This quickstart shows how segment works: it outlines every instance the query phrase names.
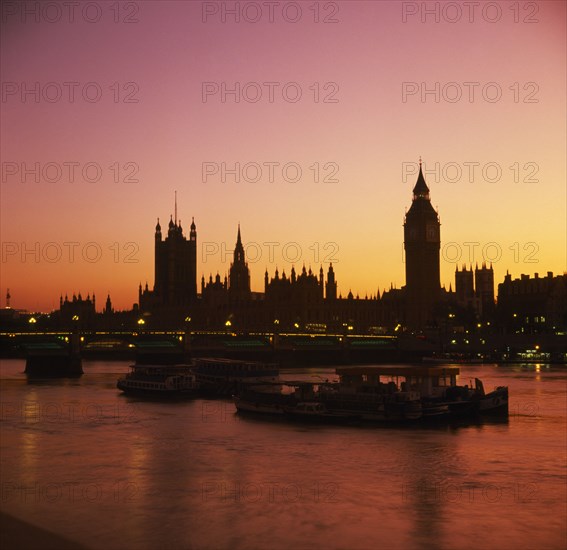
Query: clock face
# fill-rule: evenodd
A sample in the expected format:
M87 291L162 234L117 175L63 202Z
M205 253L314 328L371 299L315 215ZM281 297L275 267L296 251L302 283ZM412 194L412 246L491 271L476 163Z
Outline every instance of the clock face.
M436 225L431 224L427 226L426 231L426 237L428 241L434 241L438 239L438 229Z

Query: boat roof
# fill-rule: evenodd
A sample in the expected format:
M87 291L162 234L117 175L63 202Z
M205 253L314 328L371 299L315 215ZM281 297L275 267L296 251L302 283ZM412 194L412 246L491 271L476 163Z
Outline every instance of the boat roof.
M149 364L137 363L130 365L130 368L135 369L158 370L158 369L179 370L188 370L192 368L192 365L186 364Z
M272 368L278 366L274 363L268 363L260 361L247 360L239 359L219 358L209 357L199 357L194 359L194 363L198 366L199 365L208 365L212 364L230 366L245 365L249 365L257 367L265 367Z
M460 367L450 366L387 366L358 366L340 367L336 369L336 374L341 375L348 375L401 376L413 376L430 377L448 375L459 375L460 371Z

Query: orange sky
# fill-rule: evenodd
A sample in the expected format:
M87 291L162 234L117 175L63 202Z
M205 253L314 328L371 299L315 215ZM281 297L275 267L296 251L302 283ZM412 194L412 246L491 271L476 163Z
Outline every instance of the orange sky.
M194 215L199 241L198 276L227 272L239 222L249 255L253 290L263 291L263 273L301 266L334 263L340 292L364 295L404 283L402 222L411 199L419 155L423 156L426 179L442 221L441 283L454 283L455 262L493 260L497 284L508 270L514 275L566 271L565 2L539 2L533 15L526 3L500 2L500 19L496 8L457 19L449 3L439 2L439 19L420 13L420 4L393 2L338 2L334 16L320 3L319 23L306 2L296 23L291 12L262 13L259 22L235 21L228 15L201 12L216 3L137 2L137 14L115 13L103 2L99 21L89 23L79 11L72 22L55 11L32 16L3 12L1 44L2 81L1 124L1 305L9 287L14 308L47 311L58 306L59 294L96 292L100 309L108 292L118 310L132 307L139 282L153 284L153 233L157 216L166 224L173 211L174 190L178 192L178 216L187 229ZM239 163L239 180L230 172Z

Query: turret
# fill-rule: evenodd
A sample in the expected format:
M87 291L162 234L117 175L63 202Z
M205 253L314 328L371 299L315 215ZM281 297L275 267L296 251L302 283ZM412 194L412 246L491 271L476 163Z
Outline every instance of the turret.
M337 285L335 280L335 276L333 267L331 262L328 270L325 294L327 300L336 300L337 296Z

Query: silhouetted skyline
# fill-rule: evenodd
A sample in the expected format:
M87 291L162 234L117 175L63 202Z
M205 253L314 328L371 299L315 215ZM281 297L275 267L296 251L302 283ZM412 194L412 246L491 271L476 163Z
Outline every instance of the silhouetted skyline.
M159 3L143 2L134 24L115 23L108 11L97 25L78 19L73 23L21 22L20 16L10 16L2 27L2 65L5 96L2 105L2 242L17 245L17 252L2 264L3 286L11 288L13 307L46 310L56 307L59 294L82 290L104 296L111 291L116 308L129 308L137 297L131 281L145 281L153 266L153 246L147 238L148 221L172 212L174 190L178 190L178 216L186 228L194 215L202 239L220 248L203 266L201 248L198 273L226 273L239 221L247 243L258 243L263 254L252 270L251 289L262 291L264 269L292 269L281 253L285 244L299 242L303 255L295 264L318 266L328 253L340 274L341 289L365 295L404 281L402 223L422 154L425 175L442 216L441 283L447 286L453 279L455 254L469 265L469 244L474 242L472 264L500 256L493 264L497 282L510 274L565 270L565 79L565 3L538 1L537 23L515 22L513 10L505 8L498 24L482 19L453 23L403 15L401 2L341 3L337 24L312 23L313 11L305 9L299 23L224 23L215 15L203 22L201 2L175 3L175 9L162 9ZM22 246L33 251L37 242L41 249L38 263L32 253L21 262ZM98 243L101 257L93 263L82 256L98 254L91 242ZM292 103L294 86L286 83L298 83L302 99ZM273 261L264 242L278 243ZM272 103L265 82L276 82ZM65 243L77 243L74 262ZM248 101L259 89L262 96L257 102ZM442 249L452 241L458 248ZM294 184L298 165L302 175Z

